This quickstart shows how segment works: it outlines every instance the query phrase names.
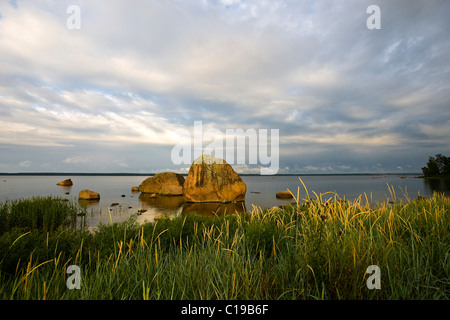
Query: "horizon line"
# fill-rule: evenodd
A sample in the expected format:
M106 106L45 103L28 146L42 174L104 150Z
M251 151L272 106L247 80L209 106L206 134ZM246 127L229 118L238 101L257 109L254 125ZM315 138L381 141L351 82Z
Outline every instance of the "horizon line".
M32 175L53 176L141 176L154 175L161 172L136 173L116 172L101 173L79 172L0 172L0 175ZM247 176L291 176L300 175L304 176L313 175L420 175L420 176L424 174L417 172L380 172L376 173L366 172L350 172L348 173L282 173L271 175L263 175L255 173L238 173L238 175ZM177 173L183 175L188 175L188 173ZM169 172L168 170L163 172Z

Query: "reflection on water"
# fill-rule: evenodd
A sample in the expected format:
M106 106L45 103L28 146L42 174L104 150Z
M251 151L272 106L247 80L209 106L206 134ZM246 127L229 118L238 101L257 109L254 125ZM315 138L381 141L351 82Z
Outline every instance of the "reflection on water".
M99 204L100 200L101 199L86 200L88 199L78 199L78 204L83 208L89 209L90 208L95 207Z
M72 188L72 186L58 186L58 187L61 191L61 193L63 193L67 195L71 193L70 192Z
M142 193L139 196L139 200L142 208L149 210L168 213L168 214L181 212L183 214L196 213L200 215L220 215L238 213L242 213L246 211L245 202L229 203L220 203L216 202L204 203L196 203L186 202L184 196L153 196L152 194Z
M181 207L182 207L185 202L184 196L158 196L156 197L151 194L145 193L141 193L139 196L139 200L141 204L141 207L147 208L150 207L166 211L177 211Z
M223 203L211 202L209 203L185 203L183 207L182 214L196 213L203 216L208 215L221 215L239 213L244 213L246 210L245 206L245 202L227 203Z
M450 186L450 179L448 178L424 178L423 180L426 193L431 194L435 192L443 193L448 195L449 194Z
M38 176L9 175L0 177L0 202L36 196L53 196L74 201L87 208L86 217L88 225L94 227L101 223L122 222L130 218L133 214L139 213L138 222L146 220L152 222L157 215L162 213L168 216L172 216L195 211L199 214L225 214L244 211L243 203L233 204L211 203L186 203L183 196L159 197L153 198L138 191L133 192L130 187L138 185L143 181L143 176L72 176L74 186L57 186L56 182L69 178L65 176ZM412 200L418 195L429 197L435 192L440 192L450 196L450 179L420 179L414 174L404 176L379 174L381 175L317 175L295 176L241 176L248 187L245 202L246 209L251 210L254 205L263 208L270 208L288 203L292 200L277 199L275 195L278 191L289 189L296 194L298 189L300 199L304 199L308 196L299 180L299 176L309 191L309 195L313 197L312 190L319 195L331 191L335 192L341 197L351 201L365 194L374 201L385 201L390 198L389 186L393 188L400 199L405 191ZM78 201L78 193L85 189L89 189L101 194L100 200L91 201L83 200Z

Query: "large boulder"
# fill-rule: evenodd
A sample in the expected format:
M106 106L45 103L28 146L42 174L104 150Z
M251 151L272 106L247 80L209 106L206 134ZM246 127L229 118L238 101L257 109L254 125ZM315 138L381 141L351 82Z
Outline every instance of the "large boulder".
M100 199L100 194L96 192L91 191L87 189L86 189L79 192L79 199L84 200L96 200Z
M67 179L62 181L56 184L59 186L72 186L73 184L72 180L71 179Z
M185 181L184 177L178 174L171 172L163 172L153 175L155 176L145 179L139 186L139 190L144 193L148 193L158 195L171 195L169 196L182 195L183 193L183 186Z
M205 154L196 159L191 166L187 177L184 184L183 192L187 202L226 202L245 201L246 185L241 178L228 163L221 159Z

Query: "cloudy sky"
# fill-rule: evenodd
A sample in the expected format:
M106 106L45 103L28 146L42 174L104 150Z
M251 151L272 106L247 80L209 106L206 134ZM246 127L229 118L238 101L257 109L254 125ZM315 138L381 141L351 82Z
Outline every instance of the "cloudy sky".
M212 129L225 133L227 129L279 129L279 173L419 172L429 156L439 153L450 156L450 0L409 1L351 0L342 1L320 0L131 0L85 1L69 0L0 0L0 172L157 172L169 170L186 173L189 164L175 164L171 157L173 148L187 137L179 132L194 132L194 121L202 121L203 130ZM371 14L366 12L369 5L378 5L381 11L381 29L368 29L366 23ZM257 172L262 163L233 165L239 173ZM74 5L80 9L79 14L67 9Z

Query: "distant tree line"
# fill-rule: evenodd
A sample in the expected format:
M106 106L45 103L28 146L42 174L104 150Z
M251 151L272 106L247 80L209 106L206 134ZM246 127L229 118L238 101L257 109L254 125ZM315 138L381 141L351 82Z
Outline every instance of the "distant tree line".
M441 176L450 176L450 158L442 155L443 154L438 154L434 157L430 156L428 162L427 161L427 166L422 168L422 173L423 171L424 176L428 177Z

